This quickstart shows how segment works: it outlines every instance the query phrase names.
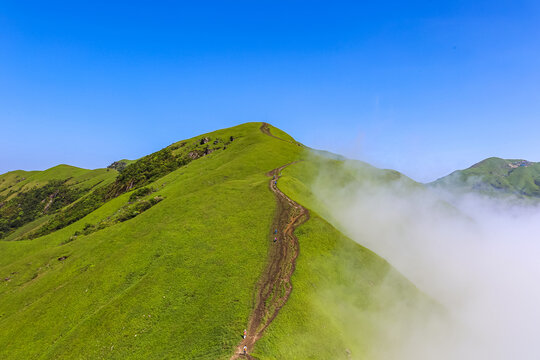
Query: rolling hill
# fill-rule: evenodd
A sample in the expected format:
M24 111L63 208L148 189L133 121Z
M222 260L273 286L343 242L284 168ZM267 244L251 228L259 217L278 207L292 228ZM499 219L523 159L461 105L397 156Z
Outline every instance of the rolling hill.
M88 170L66 165L59 165L44 171L25 171L19 170L0 175L0 239L11 240L19 239L42 226L50 214L76 201L88 192L113 182L119 172L113 169L106 169Z
M493 157L484 160L464 170L458 170L429 184L429 186L460 192L467 192L471 191L498 197L512 195L521 198L540 198L540 163L517 159L504 159Z
M321 160L336 167L335 187L342 181L392 181L404 178L401 174L367 166L352 174L342 166L343 160L307 148L282 131L265 123L248 123L177 142L155 153L110 169L84 170L63 165L41 172L11 172L0 176L0 210L7 226L0 247L0 359L233 359L246 343L250 359L292 359L365 358L379 342L382 322L391 325L394 312L414 312L430 301L381 257L352 241L335 229L326 211L309 190ZM33 213L24 221L16 220L22 208ZM247 339L240 337L244 328L248 329Z

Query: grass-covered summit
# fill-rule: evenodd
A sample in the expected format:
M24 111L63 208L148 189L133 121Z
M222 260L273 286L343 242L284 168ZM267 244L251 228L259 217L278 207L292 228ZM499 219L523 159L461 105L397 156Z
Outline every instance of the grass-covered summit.
M525 197L540 198L540 163L519 159L504 159L492 157L480 162L464 170L458 170L429 184L431 186L443 188L455 191L472 191L490 195L500 196L513 195L520 197Z
M231 357L253 312L261 278L273 245L273 226L277 212L276 199L269 186L268 172L288 164L277 185L283 193L310 210L310 219L296 229L299 249L290 296L250 353L261 359L291 359L366 358L377 344L381 321L390 321L394 307L423 302L424 297L383 259L344 236L324 219L324 211L308 189L317 169L318 157L281 130L258 123L249 123L180 141L138 160L100 170L71 169L61 176L48 176L53 170L31 173L14 172L3 175L2 204L17 209L23 197L33 191L35 217L24 223L14 224L0 246L0 359L227 359ZM80 189L76 197L44 210L47 199L59 189L47 188L48 184L68 189ZM346 296L336 296L332 289L347 289ZM324 158L340 167L340 160ZM354 320L344 309L355 311Z

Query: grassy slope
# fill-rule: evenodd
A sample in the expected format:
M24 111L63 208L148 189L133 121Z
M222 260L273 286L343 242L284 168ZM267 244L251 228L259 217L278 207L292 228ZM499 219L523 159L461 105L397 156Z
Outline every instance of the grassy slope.
M43 171L29 171L17 170L0 175L0 196L6 196L10 195L10 198L20 191L26 191L34 187L40 187L52 180L68 180L67 184L82 188L88 188L96 185L101 182L108 182L113 181L118 173L112 169L98 169L92 170L84 169L67 165L59 165Z
M135 218L61 245L76 231L112 215L126 203L130 194L121 195L79 221L52 234L30 241L0 242L0 358L49 359L95 358L120 359L227 359L247 321L252 305L255 284L264 265L275 204L264 172L305 156L301 147L266 136L259 131L260 124L252 123L196 137L237 137L227 149L199 159L150 184L166 199ZM376 320L371 315L385 309L385 302L398 298L415 299L418 293L382 259L343 236L312 211L312 219L297 230L300 242L300 255L293 281L294 290L289 301L261 341L257 352L263 358L333 358L344 355L345 347L354 355L369 353L370 332L376 331ZM292 197L314 210L324 213L308 190L309 180L316 171L308 162L297 164L286 170L279 186ZM368 311L351 321L351 312L346 309ZM273 134L285 137L278 129L270 128ZM65 261L56 260L62 256L69 256ZM360 336L350 335L361 329Z
M379 346L380 332L390 323L394 311L409 311L427 301L412 284L392 269L388 263L375 254L344 236L315 212L327 213L310 191L310 186L318 175L317 168L321 161L334 167L331 187L354 181L388 181L402 177L396 172L379 170L360 163L355 171L344 166L343 162L313 158L311 160L296 164L284 170L279 186L290 197L311 209L311 219L297 230L300 246L300 253L293 279L293 291L289 300L256 348L256 355L263 359L362 359L369 358L373 346Z
M27 171L19 170L13 171L0 175L0 203L14 198L19 194L36 188L40 188L46 185L53 180L61 180L70 188L82 191L86 191L96 187L103 186L113 182L118 174L117 170L111 169L98 169L92 170L84 169L67 165L59 165L43 171ZM35 230L45 223L49 216L41 216L33 221L25 224L1 240L16 240Z
M52 234L30 241L0 242L0 276L11 279L0 284L0 358L33 358L52 359L91 358L138 358L142 359L187 358L228 358L251 311L254 287L266 259L269 230L275 206L273 195L268 190L265 172L295 159L301 148L260 134L259 124L246 124L210 134L209 137L234 135L237 139L224 151L209 155L173 172L151 185L166 199L135 218L60 246L73 232L112 214L126 202L129 194L124 194L77 222ZM56 260L67 255L67 260Z
M484 160L464 170L458 170L447 176L437 180L430 184L431 186L448 188L463 191L469 191L473 190L488 194L511 194L528 197L540 197L540 163L528 163L527 166L518 166L524 160L512 159L502 159L493 157Z

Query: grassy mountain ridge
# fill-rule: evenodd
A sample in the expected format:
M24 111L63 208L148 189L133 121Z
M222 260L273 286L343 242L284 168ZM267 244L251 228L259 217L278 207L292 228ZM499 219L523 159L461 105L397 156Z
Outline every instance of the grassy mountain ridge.
M463 192L472 191L490 195L501 196L512 195L523 198L540 198L540 163L519 159L504 159L493 157L484 160L464 170L458 170L429 184L429 186Z
M244 326L251 307L251 295L263 265L266 252L266 237L271 223L274 201L267 189L265 170L290 160L289 151L276 152L272 158L261 158L260 153L270 153L276 141L260 133L258 124L248 124L235 128L236 139L227 151L212 153L172 172L150 184L164 200L139 216L76 239L64 245L59 245L87 223L94 223L113 214L129 200L130 194L120 195L75 223L41 238L13 243L23 244L24 251L0 242L4 259L0 272L11 280L4 282L0 297L2 358L71 358L76 354L84 354L89 358L221 358L231 354L239 331ZM37 329L28 324L38 324Z
M116 170L104 169L89 170L66 165L59 165L43 171L25 171L19 170L0 175L0 239L4 238L12 240L21 238L25 234L38 229L49 219L50 215L75 202L86 194L94 189L102 187L112 183L118 174Z
M341 159L316 152L308 155L304 160L285 169L279 187L293 199L310 209L311 219L297 231L300 244L300 253L293 279L293 291L287 305L269 328L266 336L261 339L257 345L255 355L262 359L329 359L333 358L354 359L372 358L377 346L384 346L381 341L391 342L384 330L388 327L399 326L397 319L416 319L420 310L436 310L436 306L411 283L400 274L387 262L368 249L359 245L344 235L332 225L333 221L328 211L311 190L316 181L323 181L328 188L334 190L353 184L401 182L405 186L422 186L395 171L378 169L366 163ZM323 175L320 170L324 166L328 171Z
M37 188L45 185L52 180L57 180L66 181L68 185L75 186L81 188L90 188L103 181L106 181L116 177L117 172L113 170L103 169L88 170L68 165L62 164L43 171L31 171L17 170L5 173L0 175L0 197L3 199L9 199L22 192L26 192L33 188Z
M47 170L30 172L20 171L11 172L0 176L0 238L19 239L23 237L35 238L60 229L80 219L112 199L126 192L143 186L193 161L218 150L224 150L234 139L233 135L227 134L220 137L214 137L212 141L205 135L172 144L156 152L136 160L121 160L109 165L106 169L88 170L65 165L59 165ZM157 203L162 198L156 197L136 204L118 216L118 221L123 221L135 216ZM108 226L111 222L101 222L100 228ZM145 189L145 195L154 191L150 188ZM88 232L96 229L85 229Z
M252 311L255 288L265 263L272 236L271 226L276 208L275 200L268 188L267 171L312 156L288 135L270 126L271 134L286 140L282 141L261 132L261 123L248 123L175 143L162 153L129 164L108 184L112 189L124 189L80 218L45 235L29 240L0 242L0 357L14 359L70 359L75 358L140 359L226 359L231 356ZM378 294L384 288L386 302L407 299L414 303L419 296L413 286L375 254L344 237L315 212L313 218L297 229L301 247L291 297L254 351L259 358L326 358L335 351L350 349L357 358L369 353L368 339L378 326L371 319L361 329L366 341L357 343L358 338L332 332L349 326L343 313L336 313L339 308L351 306L381 313L388 309ZM293 182L307 184L313 164L307 168L299 163L292 166L278 185L290 196L314 209L317 200L289 185ZM135 216L116 223L111 220L133 205L156 197L163 200ZM351 290L352 295L339 299L312 290L328 288L335 282ZM185 156L196 160L174 167L175 160ZM320 325L328 321L334 324L322 332ZM328 302L336 306L335 312L325 307ZM103 229L98 225L109 221ZM69 211L69 205L59 211Z

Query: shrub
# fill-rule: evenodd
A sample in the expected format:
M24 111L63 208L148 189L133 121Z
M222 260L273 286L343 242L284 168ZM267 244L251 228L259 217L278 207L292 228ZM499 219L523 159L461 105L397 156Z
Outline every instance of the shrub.
M143 197L153 192L153 189L148 187L143 187L134 191L131 195L129 199L129 202L133 202L137 200L138 198Z

